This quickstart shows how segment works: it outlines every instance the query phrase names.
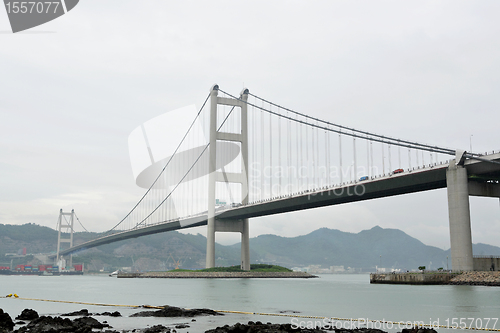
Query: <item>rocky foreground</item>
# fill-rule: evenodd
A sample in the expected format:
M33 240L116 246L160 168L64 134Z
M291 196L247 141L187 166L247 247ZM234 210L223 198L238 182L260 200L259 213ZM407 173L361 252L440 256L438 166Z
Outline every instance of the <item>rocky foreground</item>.
M120 312L89 313L86 309L60 315L64 317L79 317L74 319L46 316L39 316L37 312L31 309L26 309L14 320L0 308L0 333L90 333L96 330L105 333L172 333L189 332L190 324L175 324L170 327L157 325L143 329L139 329L116 331L106 321L100 322L91 316L102 316L121 317ZM364 328L354 329L340 329L333 327L298 327L291 324L279 324L255 322L250 321L246 324L237 323L233 325L226 325L205 331L205 333L287 333L291 332L314 333L332 332L341 333L387 333L381 330ZM138 317L168 317L191 318L197 316L220 316L224 314L208 309L186 309L169 306L164 306L157 310L141 311L131 316ZM418 328L403 329L401 333L437 333L434 329Z
M455 285L471 285L494 286L500 286L500 271L472 271L470 272L465 272L451 279L448 284Z

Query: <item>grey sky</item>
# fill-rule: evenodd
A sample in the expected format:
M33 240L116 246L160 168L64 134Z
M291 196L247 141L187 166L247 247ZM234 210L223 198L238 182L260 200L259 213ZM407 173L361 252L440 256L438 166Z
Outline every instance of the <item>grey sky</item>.
M211 85L217 82L224 91L237 94L244 85L252 92L279 104L319 118L373 132L453 148L469 149L471 134L473 150L481 152L500 149L499 113L500 3L493 1L376 1L145 1L112 1L84 0L67 15L23 33L12 34L5 10L0 11L0 224L34 223L55 227L59 209L74 209L88 230L103 231L117 224L144 192L135 185L128 154L127 139L132 130L146 121L165 112L191 104L201 105ZM449 243L446 189L251 220L251 237L265 232L294 237L324 226L354 233L375 226L399 228L428 244L448 249ZM498 199L471 198L473 241L500 246L500 208ZM217 234L217 242L230 243L239 239L234 235ZM204 233L203 227L191 231Z

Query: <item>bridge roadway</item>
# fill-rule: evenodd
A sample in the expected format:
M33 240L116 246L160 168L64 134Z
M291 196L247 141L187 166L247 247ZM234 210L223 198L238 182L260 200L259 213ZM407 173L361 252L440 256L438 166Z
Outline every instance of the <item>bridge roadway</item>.
M224 220L235 220L276 214L359 201L443 188L447 187L446 174L448 163L444 163L418 169L406 170L402 173L376 177L368 180L349 183L339 186L312 190L284 196L265 201L252 203L247 205L216 212L217 219ZM174 221L168 221L116 233L83 243L60 252L62 256L94 247L132 238L158 233L200 226L207 225L207 213L201 215L193 216ZM469 179L469 194L482 196L486 193L490 196L500 197L500 192L498 186L490 187L484 181L491 180L498 182L500 178L500 165L474 160L466 160L465 165ZM483 158L500 162L500 153L483 156Z

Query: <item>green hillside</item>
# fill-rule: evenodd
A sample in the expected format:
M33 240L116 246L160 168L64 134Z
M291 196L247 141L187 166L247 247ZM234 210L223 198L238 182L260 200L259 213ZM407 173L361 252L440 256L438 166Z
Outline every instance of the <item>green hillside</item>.
M373 270L375 266L390 267L405 269L412 269L421 265L427 265L431 262L434 267L446 267L446 252L438 248L427 245L397 229L383 229L377 226L369 230L365 230L355 234L324 228L319 229L307 235L291 238L285 238L273 235L263 235L250 240L251 247L261 256L271 261L275 259L278 264L302 266L311 265L320 265L324 267L334 266L340 266L360 268L364 270Z

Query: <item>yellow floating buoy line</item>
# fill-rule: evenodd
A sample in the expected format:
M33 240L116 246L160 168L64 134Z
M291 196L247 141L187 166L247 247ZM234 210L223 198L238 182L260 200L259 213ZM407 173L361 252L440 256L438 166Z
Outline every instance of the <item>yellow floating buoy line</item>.
M95 303L88 302L68 301L54 300L44 299L26 298L20 297L16 294L10 294L6 296L0 296L0 298L9 298L13 296L17 299L24 300L38 301L49 302L62 303L75 304L90 305L101 306L120 307L141 308L149 308L160 309L164 308L160 306L140 305L123 305L117 304Z
M367 322L391 325L395 325L406 326L416 322L376 320L353 318L323 317L325 316L310 316L294 314L250 312L243 311L223 310L213 310L222 313L240 314L253 315L282 317L308 319L325 320L332 322L336 321L339 322L359 322L365 325ZM141 308L158 309L163 309L165 306L139 305L131 305L115 304L67 301L43 299L27 298L20 297L16 294L9 294L5 296L0 296L0 298L10 298L24 300L50 302L76 304L100 306L117 307ZM467 327L443 325L423 324L421 323L417 326L422 327L452 329L474 330L485 331L500 332L500 329L493 328L471 327Z

